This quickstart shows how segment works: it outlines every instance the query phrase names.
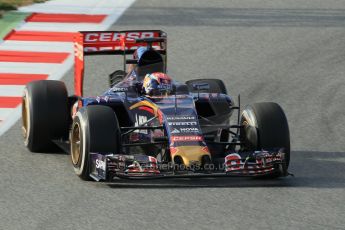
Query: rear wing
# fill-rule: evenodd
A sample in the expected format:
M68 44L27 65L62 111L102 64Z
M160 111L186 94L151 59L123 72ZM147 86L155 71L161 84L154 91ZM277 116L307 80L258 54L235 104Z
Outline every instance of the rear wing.
M74 44L75 65L74 76L74 85L75 95L79 96L83 96L84 61L84 56L93 55L124 55L124 69L126 65L126 55L134 53L138 47L151 45L150 46L160 53L166 55L167 47L166 39L167 37L166 33L160 30L132 30L128 31L95 31L79 32L75 35Z

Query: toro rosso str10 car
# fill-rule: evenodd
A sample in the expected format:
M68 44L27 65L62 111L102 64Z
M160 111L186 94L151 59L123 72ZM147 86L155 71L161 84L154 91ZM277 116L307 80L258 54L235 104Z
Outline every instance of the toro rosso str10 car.
M278 104L269 102L257 103L247 106L241 112L239 96L237 106L233 98L228 95L224 83L218 79L195 79L182 83L174 80L167 75L167 36L164 31L113 31L79 32L75 39L75 94L69 97L64 82L48 80L31 82L25 87L22 104L22 115L24 139L25 144L30 151L37 152L55 151L59 147L70 154L75 173L84 180L109 181L115 178L146 179L188 177L247 176L258 177L287 177L290 158L290 144L288 123L283 110ZM96 98L83 96L84 58L89 55L115 55L122 56L124 64L123 69L113 72L109 77L110 88ZM235 119L229 120L233 114Z

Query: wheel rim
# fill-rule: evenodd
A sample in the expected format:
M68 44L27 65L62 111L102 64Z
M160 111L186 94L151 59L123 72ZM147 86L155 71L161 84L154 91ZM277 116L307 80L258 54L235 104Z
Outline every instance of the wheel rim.
M73 126L72 130L71 141L71 154L72 162L75 166L76 165L79 163L81 154L81 134L80 125L77 123L76 122Z
M241 140L244 144L243 148L247 151L254 151L258 149L258 137L256 132L257 126L256 119L252 111L247 109L243 111L240 121L241 126L242 125L240 132L241 137L240 135ZM256 139L252 139L254 134Z
M28 100L27 93L25 92L22 99L22 133L24 138L24 142L26 146L28 143L29 136L30 130L30 116L29 105Z
M257 127L256 121L254 116L253 113L247 110L244 110L241 117L241 124L245 126L252 126Z

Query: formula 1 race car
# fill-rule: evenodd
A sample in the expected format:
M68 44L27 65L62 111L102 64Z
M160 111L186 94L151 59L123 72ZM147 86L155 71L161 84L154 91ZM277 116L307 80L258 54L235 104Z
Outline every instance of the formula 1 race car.
M140 179L191 177L242 176L265 177L278 177L287 176L290 157L290 143L288 123L282 108L277 103L266 102L249 105L241 112L240 97L236 106L233 98L227 95L225 84L220 79L195 79L182 83L172 80L167 74L167 36L165 32L157 30L150 31L113 31L79 32L75 39L75 92L73 96L68 96L64 82L49 80L31 82L25 87L22 104L22 116L25 145L31 152L44 152L57 150L57 146L70 154L75 173L84 180L109 181L115 178ZM84 57L88 55L122 55L124 60L124 68L109 75L110 88L98 97L83 97ZM235 123L229 118L234 114L238 115Z

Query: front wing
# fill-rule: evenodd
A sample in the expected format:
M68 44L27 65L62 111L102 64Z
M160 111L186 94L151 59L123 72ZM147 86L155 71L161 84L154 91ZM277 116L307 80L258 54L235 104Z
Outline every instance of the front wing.
M155 157L143 155L125 155L117 154L95 153L90 153L90 175L94 180L98 181L102 180L106 181L110 181L116 178L129 179L157 179L180 178L222 177L253 177L268 176L272 175L277 176L288 176L285 154L282 148L278 150L245 152L238 153L230 153L225 157L217 160L211 163L202 165L192 164L188 167L166 162L159 162Z

